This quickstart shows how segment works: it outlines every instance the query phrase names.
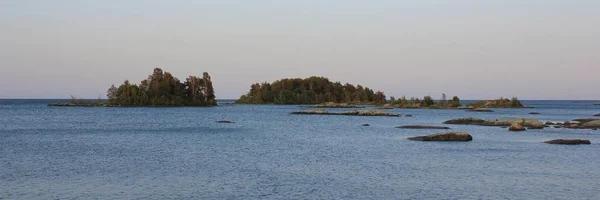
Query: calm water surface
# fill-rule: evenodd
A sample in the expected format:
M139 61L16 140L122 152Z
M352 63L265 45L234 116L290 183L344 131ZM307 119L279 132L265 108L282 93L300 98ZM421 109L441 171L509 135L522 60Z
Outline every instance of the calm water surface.
M506 117L534 117L543 121L562 121L592 116L600 111L599 101L523 101L535 109L497 109L492 113L474 113L456 110L396 109L388 112L414 115L410 117L304 116L287 114L300 108L296 106L253 105L224 106L209 108L87 108L47 107L48 100L0 100L0 199L299 199L600 199L600 131L556 129L552 128L522 132L512 132L496 127L450 125L452 131L465 131L474 136L473 142L459 143L421 142L405 140L407 137L436 133L436 130L405 130L392 128L399 125L440 125L444 120L460 117L475 117L487 119ZM578 138L591 140L592 145L565 146L544 144L542 141L560 138ZM216 120L232 120L234 124L218 124ZM534 110L542 115L527 115ZM371 127L361 127L368 122Z

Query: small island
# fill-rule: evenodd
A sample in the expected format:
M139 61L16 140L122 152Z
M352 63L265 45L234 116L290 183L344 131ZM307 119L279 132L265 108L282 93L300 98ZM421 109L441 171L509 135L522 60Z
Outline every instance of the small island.
M204 71L202 78L194 76L189 76L183 83L168 72L164 72L159 68L155 68L152 74L138 85L132 84L127 80L117 88L113 84L107 91L108 102L100 100L96 102L85 101L72 97L72 101L68 103L52 103L48 106L65 106L88 107L139 107L152 106L163 107L186 106L216 106L215 94L210 75Z
M321 104L329 102L334 103L361 104L382 104L386 102L386 97L384 93L380 91L375 92L370 88L359 85L353 85L348 83L344 84L337 82L332 82L327 78L314 76L305 79L299 78L277 80L271 83L265 82L261 84L257 83L251 85L250 90L247 94L241 96L236 102L238 104Z

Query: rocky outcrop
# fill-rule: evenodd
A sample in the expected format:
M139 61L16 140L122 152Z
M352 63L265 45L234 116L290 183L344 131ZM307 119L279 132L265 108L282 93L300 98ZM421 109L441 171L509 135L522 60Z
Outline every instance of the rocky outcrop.
M555 123L548 121L547 121L543 124L548 125L557 125Z
M592 116L600 116L600 113L596 114Z
M459 119L454 119L448 120L442 123L447 124L452 124L469 125L482 125L485 121L485 120L474 118L457 118Z
M592 143L588 140L574 139L557 139L555 140L545 141L545 143L552 144L558 144L573 145L586 144L590 144Z
M576 121L582 123L580 124L585 124L585 123L593 121L600 120L600 118L578 118L580 119L575 119L572 121Z
M510 131L524 131L526 130L525 127L524 127L517 123L513 123L508 129Z
M596 120L587 122L581 124L582 127L587 128L600 128L600 120Z
M495 112L489 109L483 108L476 108L474 109L470 109L466 111L475 112Z
M467 133L463 132L447 132L445 133L441 133L425 136L410 137L409 140L426 141L471 141L473 140L472 136Z
M385 116L398 117L401 115L399 114L394 114L388 113L384 111L378 110L357 110L338 113L333 112L329 112L325 110L309 110L305 111L299 111L293 112L290 114L305 115L339 115L360 116Z
M406 125L402 126L398 126L394 128L409 129L451 129L448 127L436 126L420 125Z
M544 129L542 128L546 127L543 123L539 122L530 122L532 123L528 124L527 128L530 129Z
M311 108L365 108L362 106L358 106L353 104L345 103L344 103L326 102L326 103L309 106Z

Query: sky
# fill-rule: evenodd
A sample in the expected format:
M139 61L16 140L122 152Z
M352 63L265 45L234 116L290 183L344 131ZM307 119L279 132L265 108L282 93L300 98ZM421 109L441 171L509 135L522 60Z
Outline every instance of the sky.
M421 97L427 94L439 99L442 93L467 99L491 99L516 96L522 99L551 99L600 100L600 0L369 0L217 0L213 1L191 0L168 1L164 0L0 0L0 98L68 98L72 95L83 98L104 97L111 84L119 85L126 79L139 84L157 66L181 79L191 75L201 76L204 71L211 73L217 99L234 99L247 92L252 83L299 77L324 76L333 81L356 84L383 91L389 96Z

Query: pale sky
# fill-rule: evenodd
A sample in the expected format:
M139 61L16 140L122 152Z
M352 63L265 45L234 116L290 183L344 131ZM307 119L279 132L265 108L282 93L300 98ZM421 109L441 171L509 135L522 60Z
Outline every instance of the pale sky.
M201 76L204 71L210 72L218 99L237 98L248 91L252 83L295 77L324 76L332 80L357 84L384 91L390 96L456 95L464 99L486 99L517 96L522 99L600 99L600 0L372 0L368 1L338 0L181 0L175 1L155 0L0 0L0 98L68 98L72 95L87 98L105 97L107 88L112 84L119 85L126 79L136 83L147 77L156 66L182 79L190 75Z

